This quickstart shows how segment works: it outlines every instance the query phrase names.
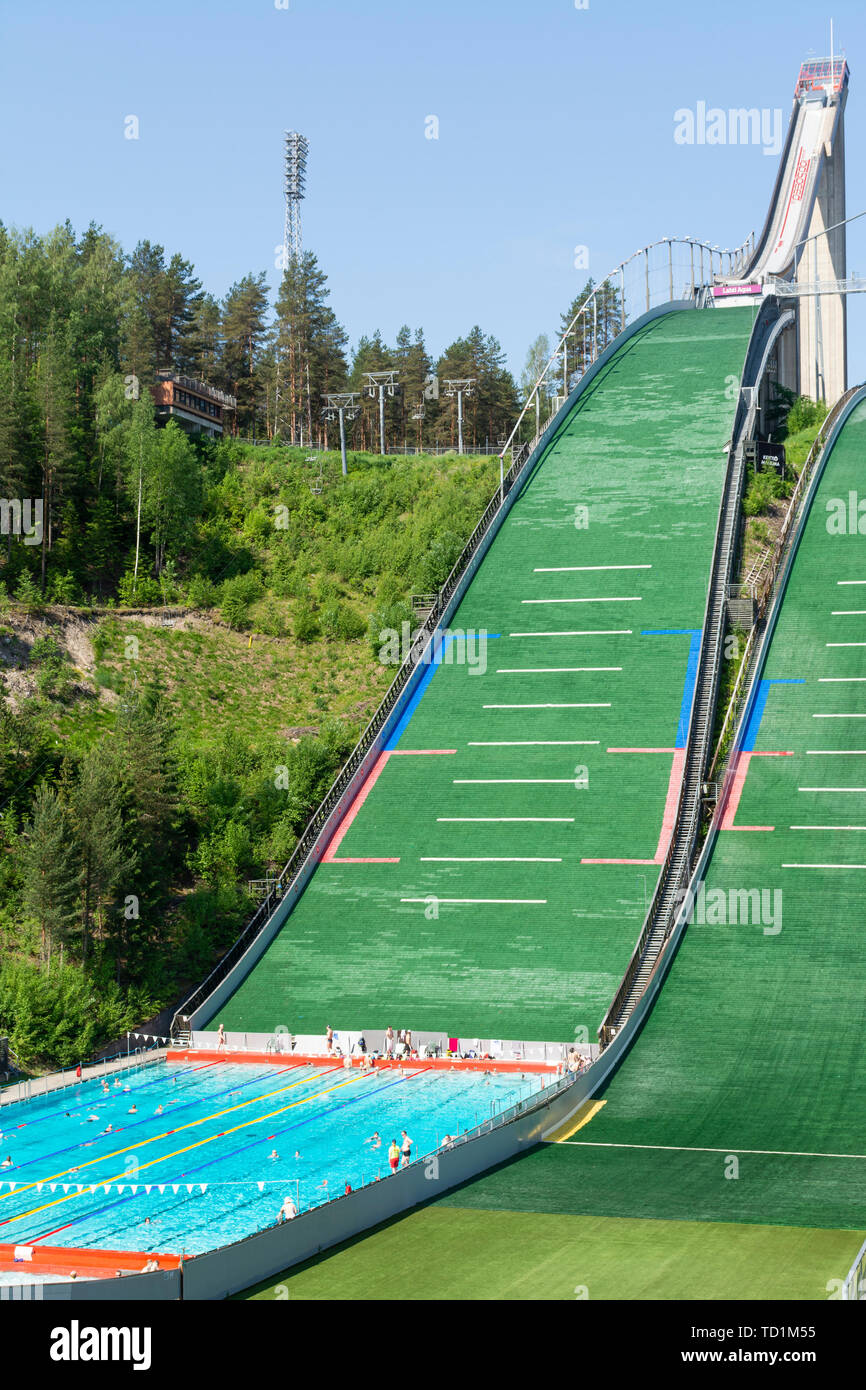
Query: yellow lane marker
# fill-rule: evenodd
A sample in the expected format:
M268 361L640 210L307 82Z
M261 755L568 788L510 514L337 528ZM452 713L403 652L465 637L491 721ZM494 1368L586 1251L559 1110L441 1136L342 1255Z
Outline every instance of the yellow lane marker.
M545 1136L545 1142L558 1143L566 1141L575 1133L589 1123L606 1104L605 1100L597 1101L587 1100L565 1123L556 1130Z
M226 1137L242 1129L255 1125L262 1124L292 1108L306 1104L315 1099L352 1084L357 1076L324 1090L290 1103L267 1114L244 1122L218 1134L196 1142L144 1164L138 1166L138 1172L210 1143L216 1138ZM80 1196L91 1195L90 1186L96 1189L101 1186L116 1183L125 1178L129 1179L129 1174L122 1172L110 1177L84 1184L82 1192L70 1193L10 1218L2 1224L7 1225L34 1215Z
M254 1097L221 1111L210 1114L148 1139L143 1139L124 1148L92 1159L79 1165L63 1170L44 1179L17 1186L13 1192L0 1195L0 1201L14 1195L19 1197L23 1192L79 1172L86 1168L139 1149L165 1138L174 1133L179 1133L269 1098L321 1078L320 1076L308 1076L258 1097Z

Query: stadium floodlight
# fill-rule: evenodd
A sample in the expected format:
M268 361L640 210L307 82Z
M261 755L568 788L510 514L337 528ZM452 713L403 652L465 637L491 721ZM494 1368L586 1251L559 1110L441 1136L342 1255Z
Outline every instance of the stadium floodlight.
M385 432L385 391L392 399L399 388L398 371L388 370L363 373L368 382L364 388L364 394L373 399L378 395L379 403L380 431L380 446L382 455L386 455Z
M302 254L302 245L300 204L305 195L306 166L309 149L308 139L296 132L285 132L284 143L284 178L285 212L283 248L283 269L287 267L290 257L300 262Z
M339 417L341 446L342 468L343 477L347 475L347 460L345 426L345 419L351 420L355 418L360 408L360 392L340 392L336 393L322 393L325 404L322 413L325 420L330 422Z
M457 396L458 410L458 451L461 456L464 452L463 435L463 396L471 397L476 380L472 379L448 379L444 380L445 394L450 397Z

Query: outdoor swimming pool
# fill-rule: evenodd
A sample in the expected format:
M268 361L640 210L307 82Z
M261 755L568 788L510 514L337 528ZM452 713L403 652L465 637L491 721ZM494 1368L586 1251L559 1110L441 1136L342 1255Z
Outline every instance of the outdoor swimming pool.
M97 1079L0 1109L0 1161L10 1157L14 1166L0 1169L0 1243L195 1254L227 1244L273 1224L285 1197L292 1196L302 1211L375 1179L390 1177L387 1147L405 1128L413 1142L412 1161L434 1152L446 1134L456 1135L540 1091L552 1076L442 1072L423 1068L366 1073L341 1067L184 1061L133 1067L110 1079L108 1094ZM375 1130L382 1137L379 1148L369 1142Z

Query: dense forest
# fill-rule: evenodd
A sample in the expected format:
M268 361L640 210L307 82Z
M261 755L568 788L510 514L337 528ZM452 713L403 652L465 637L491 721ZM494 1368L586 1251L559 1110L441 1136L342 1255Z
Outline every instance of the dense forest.
M443 454L457 439L456 400L445 388L449 378L473 379L463 410L466 447L494 453L507 436L549 352L544 335L530 348L522 386L514 384L497 339L475 327L433 359L419 330L401 329L392 348L374 331L353 351L330 305L326 277L309 251L271 287L264 272L244 275L219 302L203 289L191 261L144 240L129 255L95 225L78 238L68 223L43 237L0 228L0 489L4 502L0 565L0 847L0 1028L25 1064L68 1064L174 1000L206 970L237 932L254 904L247 883L280 867L394 674L380 663L378 633L411 619L410 596L441 586L497 483L498 463L488 456ZM222 441L187 435L174 422L157 429L149 386L164 369L186 374L237 397ZM362 391L368 372L394 370L399 388L386 400L387 445L400 454L433 448L437 457L378 455L378 402L364 398L350 427L350 471L344 479L321 403L324 392ZM588 331L600 346L617 331L615 295L608 312L576 335L564 371L570 387L586 364ZM181 613L178 630L167 631L147 614ZM540 401L541 422L555 407L559 378ZM566 311L566 325L590 284Z

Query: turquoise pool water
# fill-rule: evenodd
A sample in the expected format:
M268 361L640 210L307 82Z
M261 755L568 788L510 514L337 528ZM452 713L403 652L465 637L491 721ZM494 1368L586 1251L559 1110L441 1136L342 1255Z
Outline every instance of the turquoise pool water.
M406 1129L413 1142L413 1162L435 1151L446 1134L456 1135L538 1092L549 1077L440 1072L414 1070L365 1073L332 1067L162 1062L125 1070L106 1095L98 1080L0 1109L0 1161L11 1158L14 1166L0 1169L0 1242L194 1254L228 1244L274 1223L285 1197L293 1196L302 1211L375 1179L390 1177L387 1148ZM376 1130L382 1138L379 1148L369 1142Z

